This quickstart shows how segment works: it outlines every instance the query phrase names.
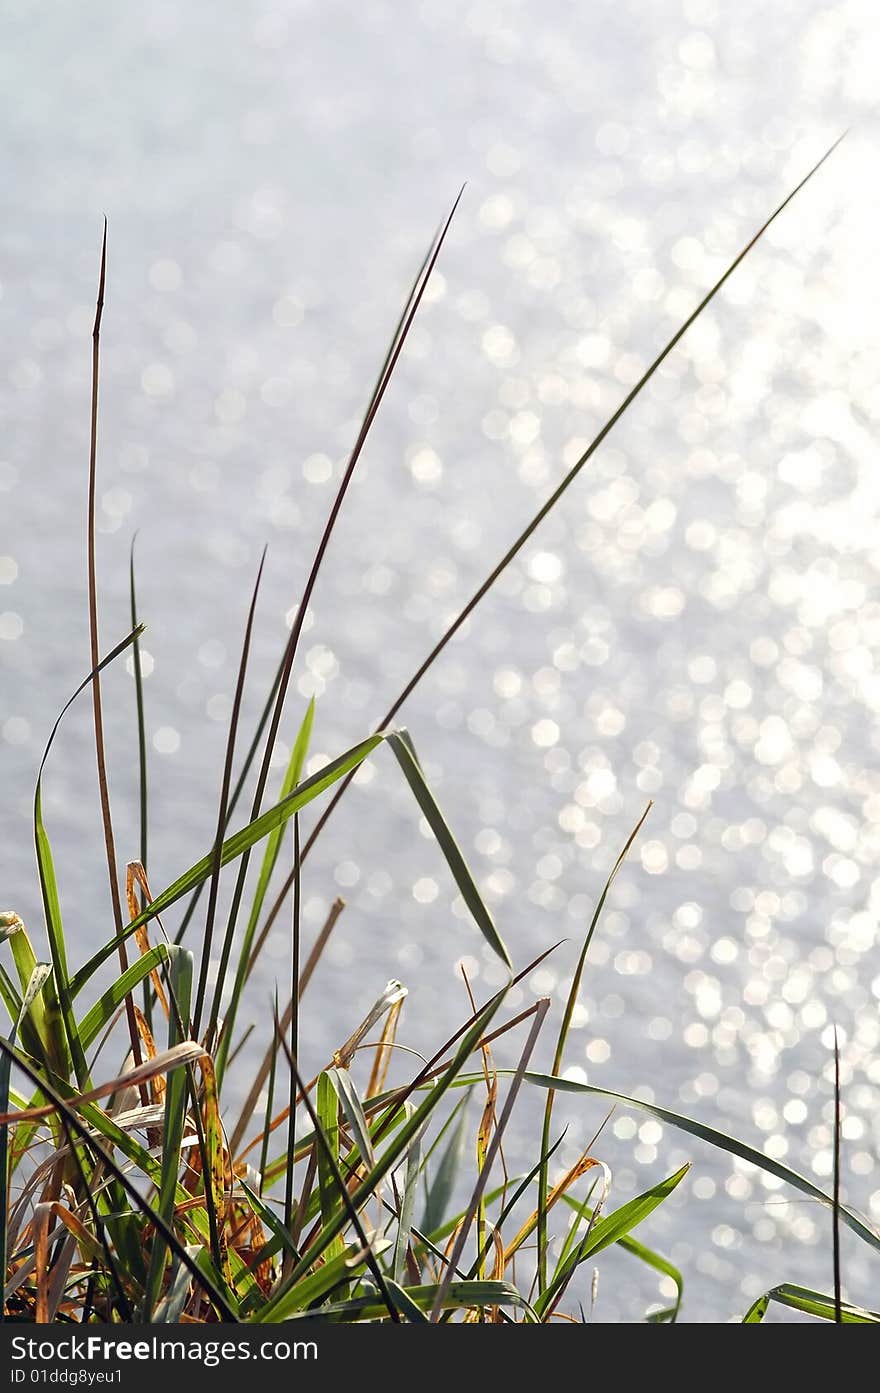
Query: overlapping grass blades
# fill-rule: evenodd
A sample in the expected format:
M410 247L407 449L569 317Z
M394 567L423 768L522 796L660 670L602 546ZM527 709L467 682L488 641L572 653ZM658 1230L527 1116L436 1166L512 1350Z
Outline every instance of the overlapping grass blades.
M583 1266L614 1245L674 1285L677 1299L645 1319L675 1322L685 1286L679 1269L633 1234L685 1179L687 1164L614 1208L599 1127L575 1164L551 1174L562 1136L551 1142L553 1097L558 1091L642 1110L698 1141L760 1168L831 1209L834 1295L789 1284L773 1287L746 1313L745 1323L759 1323L771 1304L838 1323L877 1323L878 1315L843 1300L838 1225L879 1249L880 1235L840 1198L841 1090L836 1052L834 1194L744 1142L675 1111L561 1075L566 1044L593 934L639 822L607 879L580 950L547 1074L529 1067L552 1007L546 998L504 1014L509 993L553 948L518 972L405 730L389 729L404 702L670 354L814 169L780 205L682 324L452 622L370 736L304 779L315 707L305 709L275 804L263 807L300 636L338 516L447 234L454 207L420 267L397 325L305 579L281 660L237 777L233 768L260 580L251 597L222 773L215 836L208 852L153 899L147 882L148 816L145 722L133 550L128 573L133 632L100 662L94 532L99 350L106 270L105 238L94 332L87 544L92 671L77 691L92 687L99 789L113 912L113 936L71 972L52 853L42 811L42 778L57 722L38 771L33 828L50 961L42 965L17 915L3 914L15 974L0 964L0 995L10 1016L9 1040L0 1040L0 1189L6 1316L19 1319L245 1321L295 1320L505 1323L585 1318L573 1286ZM392 981L367 1016L309 1081L298 1068L309 1041L299 1004L342 907L338 901L300 971L301 864L361 763L387 742L475 924L508 980L403 1082L412 1053L398 1034L406 988ZM133 644L138 753L139 863L130 864L129 924L122 923L103 734L100 671ZM230 1137L225 1131L224 1091L250 1027L240 1030L248 982L290 889L295 889L288 1007L279 1021L277 991L270 1046ZM532 1167L511 1178L503 1166L502 1139L527 1085L547 1090L540 1139ZM179 945L207 884L205 930L197 959ZM77 1001L115 952L121 957L117 977L83 1010ZM216 961L214 945L223 869L236 863L234 884ZM113 1072L95 1063L103 1048L117 1048L120 1013L126 1013L128 1057ZM496 1068L489 1046L506 1037L520 1048L516 1068ZM231 832L233 813L255 766L256 784L248 820ZM287 824L294 830L292 864L267 913L270 886L282 869ZM301 849L298 817L326 794L322 809ZM261 841L264 852L244 919L249 855ZM171 943L160 917L183 901L189 901ZM484 1097L475 1135L468 1100L475 1087ZM274 1113L278 1079L285 1078L287 1106ZM11 1088L13 1069L25 1079L30 1095ZM129 964L124 945L135 935L139 956ZM256 1137L244 1138L254 1116L265 1118ZM144 985L145 1012L134 1006L134 992ZM156 1044L165 1017L168 1046Z

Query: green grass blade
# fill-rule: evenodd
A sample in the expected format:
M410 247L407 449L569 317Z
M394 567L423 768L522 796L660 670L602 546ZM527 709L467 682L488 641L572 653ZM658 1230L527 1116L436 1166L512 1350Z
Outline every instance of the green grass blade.
M750 1308L743 1319L743 1323L761 1323L769 1305L773 1302L829 1322L880 1324L880 1313L843 1302L838 1303L836 1296L825 1295L791 1284L781 1284L761 1296Z
M188 1083L186 1070L177 1070L168 1076L166 1086L161 1175L156 1204L157 1211L169 1228L173 1225L175 1205L181 1162L181 1148L187 1111ZM170 1049L184 1038L181 1027L189 1018L193 976L192 954L179 948L174 953L170 974L169 986L177 1009L170 1012L168 1042ZM158 1231L154 1239L145 1295L144 1320L149 1323L160 1296L169 1250Z
M396 1282L400 1282L404 1276L407 1253L410 1240L419 1173L421 1168L420 1137L416 1136L406 1154L403 1188L400 1198L397 1229L392 1260L392 1275Z
M442 1292L437 1284L411 1286L403 1289L408 1299L425 1312L431 1312L440 1296L443 1310L449 1311L460 1309L483 1309L499 1306L508 1306L521 1309L534 1320L535 1315L526 1299L508 1282L491 1280L477 1281L453 1281ZM371 1321L387 1317L387 1309L376 1301L375 1296L365 1296L347 1301L325 1305L313 1310L301 1310L294 1315L283 1316L279 1318L306 1320L312 1318Z
M708 1125L653 1103L592 1085L538 1073L526 1074L527 1080L536 1086L604 1098L647 1113L659 1120L712 1146L749 1163L829 1207L833 1205L833 1199L806 1177L759 1151L755 1148ZM841 1204L839 1217L857 1236L876 1250L880 1252L880 1234L853 1210ZM475 1075L459 1080L459 1086L476 1082L480 1076Z
M363 1205L389 1171L396 1166L458 1075L464 1062L479 1042L488 1023L502 1003L504 992L500 992L487 1003L463 1038L457 1052L446 1071L430 1084L428 1096L396 1132L393 1142L378 1159L350 1197L355 1207ZM339 1210L331 1223L325 1227L303 1258L299 1267L311 1266L327 1249L346 1224L348 1216L346 1210ZM269 1322L275 1318L273 1313L283 1299L286 1289L284 1285L267 1304L259 1319ZM401 1111L401 1103L393 1103L380 1121L377 1131L383 1130ZM287 1282L291 1285L304 1274L296 1267Z
M690 1163L686 1163L672 1175L621 1206L606 1217L597 1221L582 1245L582 1259L596 1255L604 1249L624 1238L647 1218L672 1192L681 1182L690 1169Z
M433 1178L426 1188L425 1203L420 1229L429 1234L439 1229L444 1221L454 1190L463 1155L466 1132L468 1095L457 1105L452 1117L454 1129L445 1149Z
M512 970L511 960L492 918L479 893L475 881L427 783L408 732L402 729L385 736L394 753L421 810L432 830L463 899L483 936L508 969Z
M325 1141L324 1145L317 1144L317 1167L321 1214L325 1225L331 1223L341 1202L334 1178L339 1172L339 1100L334 1079L325 1070L318 1078L316 1098L316 1112ZM338 1239L328 1250L331 1260L343 1246Z
M362 1160L371 1166L376 1162L369 1127L360 1098L352 1080L349 1070L341 1067L337 1067L326 1070L334 1085L354 1142Z
M9 1183L10 1179L9 1156L9 1127L0 1127L0 1278L5 1284L8 1267L8 1253ZM41 990L51 969L47 964L36 964L30 980L27 984L17 1018L13 1019L9 1037L10 1043L14 1045L22 1020ZM4 1114L9 1111L12 1056L5 1053L0 1060L0 1113ZM5 1301L0 1297L0 1324L5 1318Z
M125 999L151 972L167 963L172 962L180 951L177 945L159 943L131 964L125 973L115 980L83 1017L78 1030L83 1049L87 1049L104 1028L109 1025L116 1011Z
M301 1256L287 1229L271 1208L244 1180L238 1182L247 1197L249 1204L276 1241L277 1247L269 1244L264 1251L268 1257L272 1251L283 1251L295 1262L299 1261Z
M682 1303L684 1291L684 1279L679 1269L663 1256L631 1236L625 1236L615 1241L621 1249L673 1282L676 1288L676 1298L673 1306L653 1313L646 1318L651 1323L676 1322ZM566 1194L562 1199L572 1208L579 1209L579 1203Z
M362 1248L356 1244L345 1247L336 1257L332 1258L289 1288L283 1298L274 1300L272 1314L269 1318L273 1323L288 1320L298 1315L307 1314L307 1307L315 1306L314 1314L322 1315L328 1307L315 1305L338 1286L349 1283L361 1274L365 1265ZM380 1255L390 1247L390 1241L378 1239L373 1246L373 1254ZM255 1316L256 1323L264 1323L267 1318L264 1309ZM386 1306L378 1307L384 1316L388 1314Z
M283 826L279 826L268 835L248 921L242 941L231 998L225 1014L225 1027L217 1058L218 1080L222 1082L229 1055L241 995L255 959L262 946L263 938L255 947L254 939L270 882L275 869L283 835ZM293 747L282 784L279 801L283 802L296 788L299 783L310 743L316 701L312 698L309 703Z
M677 1187L689 1170L689 1162L666 1179L626 1203L605 1218L594 1223L584 1239L563 1265L558 1269L550 1283L535 1303L535 1310L541 1317L552 1310L579 1265L626 1236L649 1216Z
M80 1088L87 1088L88 1072L72 1008L72 992L69 984L64 933L57 884L49 839L42 819L42 778L51 749L64 716L75 700L96 677L134 642L141 630L135 629L98 662L64 705L52 728L39 765L34 797L34 828L37 865L51 959L54 971L51 997L56 998L60 1024L50 1043L53 1070L62 1076L68 1074L68 1050Z
M278 827L349 772L360 765L382 740L383 736L373 736L356 745L304 782L290 795L224 841L221 851L221 862L224 866L237 858ZM162 913L211 875L214 859L212 852L198 861L162 892L124 929L124 938L130 936L134 930ZM71 993L74 997L112 954L117 946L115 937L90 958L71 980Z

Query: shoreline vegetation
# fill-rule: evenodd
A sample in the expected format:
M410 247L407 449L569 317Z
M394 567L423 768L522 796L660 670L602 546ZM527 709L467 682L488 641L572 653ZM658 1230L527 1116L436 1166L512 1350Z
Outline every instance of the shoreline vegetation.
M840 1058L835 1044L835 1151L831 1194L749 1144L669 1109L565 1077L566 1044L593 937L609 894L648 813L645 809L612 868L585 932L560 1021L544 997L512 1016L505 1005L508 991L560 945L550 945L529 965L515 965L425 776L414 739L397 719L409 696L696 320L832 151L832 147L762 225L667 343L440 638L371 733L305 778L315 701L304 710L280 788L270 790L272 761L304 622L348 489L456 213L460 193L420 267L397 325L319 540L264 709L242 756L239 726L265 551L250 598L222 771L214 841L203 857L157 894L149 884L147 765L134 544L130 564L131 632L106 653L101 644L95 556L101 329L107 266L105 222L93 339L87 559L91 669L57 718L39 768L32 808L37 866L45 923L45 957L14 910L0 913L0 991L8 1018L0 1044L0 1237L6 1322L138 1323L411 1322L543 1323L592 1319L598 1255L615 1245L656 1274L664 1300L630 1319L673 1324L681 1313L686 1278L644 1240L641 1227L678 1186L687 1183L687 1164L615 1208L599 1130L571 1169L558 1176L554 1099L561 1092L645 1112L685 1135L762 1169L827 1209L829 1291L814 1292L792 1283L774 1287L735 1318L760 1323L771 1304L836 1323L878 1323L880 1316L843 1300L840 1227L880 1250L880 1233L840 1199ZM393 756L474 924L508 975L506 985L480 1004L405 1084L389 1085L407 990L394 980L314 1079L300 1074L300 1040L308 1031L306 989L344 906L338 900L307 956L300 940L300 869L359 767L385 746ZM65 712L87 690L92 698L97 772L114 932L85 963L70 961L42 796L42 777ZM140 787L140 845L122 873L114 834L104 747L101 673L125 653L133 660ZM254 967L282 908L291 918L289 972L276 989L271 1035L255 1068L245 1073L240 1006ZM530 1170L508 1175L502 1144L514 1109L527 1090L538 1090L544 1119ZM492 1046L502 1038L520 1052L514 1068L496 1068ZM223 1110L224 1085L233 1076L245 1104L235 1118ZM537 1072L532 1058L549 1033L554 1041L551 1071ZM115 958L116 978L96 998L94 974ZM176 906L182 913L172 936L161 918ZM299 815L316 815L303 839Z

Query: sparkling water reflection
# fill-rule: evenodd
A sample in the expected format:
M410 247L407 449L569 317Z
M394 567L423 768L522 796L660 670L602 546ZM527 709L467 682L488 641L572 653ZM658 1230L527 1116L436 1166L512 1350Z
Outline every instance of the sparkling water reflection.
M597 933L571 1039L569 1076L655 1099L732 1130L823 1182L832 1170L831 1035L836 1021L844 1050L846 1194L880 1221L877 917L880 822L876 460L873 424L880 413L873 104L880 29L868 3L591 5L426 0L418 6L265 3L242 10L154 2L146 15L107 6L89 34L79 7L6 0L1 63L11 211L2 228L0 637L3 899L38 923L28 818L34 764L58 707L87 667L82 542L89 350L100 212L110 215L111 252L102 400L100 525L105 641L126 632L128 542L137 527L152 790L151 879L161 886L207 847L247 595L264 540L270 546L247 717L274 663L407 278L462 177L470 185L340 523L306 628L276 766L284 765L305 699L319 699L312 768L362 736L529 516L767 212L850 120L859 127L729 283L410 701L404 711L427 770L519 964L556 939L581 936L607 872L649 797L655 805ZM381 755L365 768L306 868L304 917L314 935L338 892L348 903L313 988L308 1051L318 1065L393 975L409 983L406 1041L424 1048L464 1011L461 963L477 991L501 982L391 761ZM829 1286L828 1216L776 1182L637 1115L617 1110L602 1137L618 1199L693 1158L690 1184L651 1220L651 1239L686 1271L688 1316L726 1318L779 1279ZM51 767L46 802L76 954L108 934L86 710L74 710ZM123 854L138 848L131 676L108 676L114 805ZM627 1258L603 1254L597 1319L636 1316L659 1289ZM576 948L569 941L513 993L512 1005L564 993ZM598 1104L564 1098L556 1117L570 1126L558 1166L572 1163L602 1117ZM249 1003L258 1019L289 946L279 920ZM865 1250L844 1244L850 1298L871 1300Z

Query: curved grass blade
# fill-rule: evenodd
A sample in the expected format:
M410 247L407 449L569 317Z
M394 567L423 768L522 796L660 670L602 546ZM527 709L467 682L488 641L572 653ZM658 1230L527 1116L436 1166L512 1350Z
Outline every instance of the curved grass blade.
M880 1313L839 1301L836 1296L824 1295L793 1284L781 1284L761 1296L750 1308L743 1319L743 1323L761 1323L771 1301L829 1322L880 1324Z
M699 1121L647 1101L595 1086L539 1073L528 1073L527 1081L540 1087L551 1087L559 1091L586 1094L613 1100L640 1111L647 1112L658 1120L751 1164L825 1205L833 1207L833 1199L806 1177L743 1142ZM853 1210L841 1203L839 1210L841 1220L860 1238L875 1250L880 1251L880 1234ZM479 1081L478 1074L458 1079L458 1087Z
M690 1167L688 1162L671 1176L621 1206L610 1215L592 1224L585 1237L568 1259L554 1275L553 1279L535 1303L536 1312L540 1317L548 1314L558 1302L576 1269L580 1264L626 1236L641 1223L667 1198L683 1179Z
M317 773L299 785L293 793L224 841L221 850L221 864L225 865L234 860L286 821L348 772L357 768L385 737L371 736L332 761ZM139 916L124 928L125 937L167 909L208 877L213 872L214 852L203 857L154 899ZM75 996L109 957L116 946L115 938L93 955L70 981L71 995Z
M94 666L62 708L49 735L38 770L34 798L34 829L37 864L53 973L52 996L56 997L64 1038L64 1052L69 1051L78 1083L82 1089L88 1084L88 1072L72 1009L73 992L69 984L64 933L57 885L51 848L42 817L42 779L48 758L63 718L74 701L97 676L135 641L141 630L135 629ZM58 1039L53 1055L52 1069L60 1075L68 1074L67 1062ZM135 1059L139 1059L139 1046L133 1053ZM107 956L116 944L113 939ZM132 1003L131 1020L135 1020ZM137 1036L136 1022L133 1030Z
M464 1309L483 1309L498 1306L510 1306L521 1309L534 1320L536 1316L526 1299L508 1282L494 1280L474 1281L451 1281L442 1292L438 1284L412 1286L402 1289L409 1300L425 1312L434 1310L439 1296L444 1311ZM375 1321L387 1316L388 1312L372 1295L343 1302L328 1304L312 1310L303 1310L280 1319L306 1320L312 1318Z
M116 1011L127 995L156 969L174 960L181 950L177 945L159 943L129 966L126 972L116 979L84 1016L78 1027L78 1034L84 1050L88 1048L104 1028L110 1024Z
M617 1246L673 1282L676 1288L676 1299L673 1306L650 1314L646 1318L649 1323L676 1323L681 1306L684 1292L684 1281L681 1272L667 1259L628 1234L616 1241ZM565 1196L565 1201L572 1209L580 1209L579 1203L570 1196ZM591 1218L593 1212L584 1210Z
M332 1067L324 1071L333 1083L354 1142L363 1162L371 1167L375 1162L373 1144L364 1110L348 1069L341 1067Z
M408 731L402 729L387 734L386 739L396 758L423 814L428 822L464 900L483 936L507 968L512 972L512 965L508 952L480 895L471 873L426 781Z

